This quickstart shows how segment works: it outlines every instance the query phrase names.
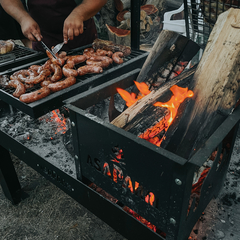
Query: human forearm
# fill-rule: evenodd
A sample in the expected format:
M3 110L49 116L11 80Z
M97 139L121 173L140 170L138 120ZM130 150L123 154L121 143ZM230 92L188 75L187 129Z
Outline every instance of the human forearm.
M0 2L5 11L16 20L20 24L25 20L23 19L30 17L28 13L26 11L21 1L19 0L0 0Z
M71 13L66 19L64 23L63 33L65 44L69 38L71 40L75 37L73 36L78 36L78 35L83 33L83 22L89 19L94 16L97 12L99 12L102 7L106 4L107 0L83 0L83 2L74 9Z
M83 2L74 9L73 12L74 13L78 14L78 16L82 18L83 21L85 21L97 14L101 9L107 2L107 0L83 0Z
M0 0L0 2L4 10L18 22L21 26L22 31L25 36L32 41L41 40L42 37L40 31L38 24L35 22L25 9L21 1L19 0Z

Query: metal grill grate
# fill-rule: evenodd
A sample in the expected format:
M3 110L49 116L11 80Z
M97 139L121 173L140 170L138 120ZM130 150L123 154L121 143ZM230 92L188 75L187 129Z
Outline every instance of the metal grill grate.
M217 19L218 15L232 7L235 8L240 8L240 0L225 0L221 1L207 0L184 0L184 8L186 23L187 37L200 45L204 49L207 43L210 34L215 23Z

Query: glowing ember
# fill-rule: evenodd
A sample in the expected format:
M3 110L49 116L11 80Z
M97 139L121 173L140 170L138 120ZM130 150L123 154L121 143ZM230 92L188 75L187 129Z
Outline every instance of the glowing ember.
M55 134L61 133L59 134L65 134L67 130L67 124L66 120L60 113L59 109L56 110L54 110L51 112L51 116L50 120L51 122L55 122L56 124L56 130Z

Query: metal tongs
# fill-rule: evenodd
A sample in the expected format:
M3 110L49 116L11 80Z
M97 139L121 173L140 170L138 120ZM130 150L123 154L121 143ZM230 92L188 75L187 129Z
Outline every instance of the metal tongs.
M56 53L52 53L54 52L50 50L42 40L41 43L44 49L49 51L54 58L57 59L56 55L54 54Z

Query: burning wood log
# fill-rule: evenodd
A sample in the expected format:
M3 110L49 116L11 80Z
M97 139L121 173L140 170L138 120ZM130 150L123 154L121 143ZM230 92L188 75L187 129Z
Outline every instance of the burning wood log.
M136 135L142 134L146 129L151 127L157 122L162 120L170 112L164 108L157 108L152 105L161 98L162 102L162 97L165 93L169 97L169 89L173 86L179 83L183 85L190 80L195 72L196 68L194 67L177 77L164 84L163 86L156 91L153 91L128 108L120 115L111 122L114 125L125 130L135 134Z
M178 113L178 118L173 121L171 126L163 133L166 134L162 142L159 140L162 136L161 129L164 129L164 122L159 128L158 143L156 145L160 146L182 157L189 159L204 143L208 138L220 125L233 110L240 97L240 87L239 83L240 73L239 63L240 53L240 33L237 22L240 22L240 9L230 9L220 15L212 32L202 58L195 73L191 77L187 86L194 92L194 96L188 102ZM135 134L141 138L149 126L154 125L154 120L159 121L167 117L167 112L153 109L152 104L156 101L163 101L166 92L173 84L177 80L173 79L166 83L158 90L152 92L130 107L111 123L115 125ZM156 63L160 62L163 64L168 58L168 54L164 55L162 48L164 44L160 46L154 46L153 50L149 55L136 81L148 83L149 79L158 68ZM186 80L184 75L180 75L177 79L181 76L182 80L178 85L183 83ZM165 45L170 44L172 39L165 41ZM149 141L155 144L155 138ZM159 116L153 111L157 111L160 115ZM188 97L190 95L183 93Z

